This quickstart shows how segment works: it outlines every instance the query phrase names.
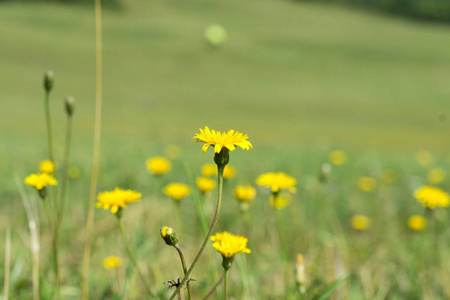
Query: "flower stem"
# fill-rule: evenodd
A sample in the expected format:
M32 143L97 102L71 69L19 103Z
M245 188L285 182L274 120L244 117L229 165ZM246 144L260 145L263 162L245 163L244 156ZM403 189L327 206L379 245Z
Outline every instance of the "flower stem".
M50 91L46 91L45 94L45 111L46 119L47 135L48 143L49 159L54 163L53 141L52 134L52 130L50 112L49 102L50 96Z
M225 165L218 165L218 195L215 214L214 215L208 232L203 243L192 264L188 270L180 284L177 288L172 295L169 300L173 300L178 292L179 292L188 279L192 271L193 270L209 240L213 230L217 222L219 216L222 199L223 179L223 173Z
M149 297L156 297L156 296L149 287L144 275L143 274L140 269L138 265L137 261L127 238L123 222L121 217L118 217L118 223L121 233L123 240L127 253L128 256L132 262L134 267L136 270L142 282L143 282Z
M182 265L184 274L185 276L187 272L187 268L183 252L182 251L178 244L175 244L174 247L177 251L180 257L180 258ZM191 300L191 296L190 283L188 282L186 283L188 294L188 300Z
M225 269L224 272L224 300L227 300L228 298L228 288L227 290L228 284L228 274L229 270Z
M221 283L223 281L224 277L222 276L211 289L208 293L203 299L203 300L207 300L211 295L213 295L217 288Z

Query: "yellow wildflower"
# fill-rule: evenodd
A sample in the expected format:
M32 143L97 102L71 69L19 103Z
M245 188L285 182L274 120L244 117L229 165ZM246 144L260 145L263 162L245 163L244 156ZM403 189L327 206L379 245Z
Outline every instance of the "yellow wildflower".
M53 174L55 171L55 167L54 163L50 160L42 160L39 165L39 169L41 173Z
M371 223L369 218L367 216L361 215L354 215L351 219L350 223L351 223L352 228L359 231L363 231L367 230L370 226Z
M207 177L212 177L213 175L217 175L217 166L215 164L211 164L207 163L209 164L204 164L201 169L202 176Z
M429 167L433 164L434 160L433 156L429 151L425 150L421 150L417 152L415 156L416 160L417 163L421 166L425 168Z
M241 202L248 202L254 199L256 195L256 189L252 186L246 186L238 185L235 189L233 193L236 199Z
M290 204L291 200L291 195L286 193L281 193L283 194L272 194L269 200L270 205L276 209L279 210L284 208Z
M223 232L221 233L217 233L211 237L213 244L214 249L218 252L225 258L231 258L235 255L239 253L251 253L251 250L247 248L248 239L242 236L234 235L227 232Z
M434 168L428 172L428 174L427 178L429 183L434 184L438 184L444 181L446 176L446 172L443 169L439 168Z
M334 165L341 165L345 164L347 160L347 156L345 152L341 150L335 150L330 153L329 158L330 163L331 163Z
M433 209L438 206L441 207L446 207L450 205L450 196L444 191L438 188L429 186L424 186L414 191L414 197L426 207L430 209Z
M106 191L99 193L97 197L98 201L96 205L97 207L101 207L107 210L111 207L111 213L115 214L121 209L125 209L128 203L133 203L138 201L142 196L142 194L138 192L130 190L123 190L117 187L112 191Z
M80 172L79 168L75 167L70 167L68 170L68 176L73 179L79 178L80 176Z
M369 192L373 191L376 187L377 183L375 179L371 177L365 176L361 177L360 177L357 182L357 186L361 191L365 192Z
M108 270L120 267L123 263L122 258L117 256L107 256L103 261L103 267Z
M164 189L164 193L174 199L178 201L184 198L190 194L190 187L187 185L183 183L171 183L167 185L166 185Z
M408 227L412 230L416 231L420 231L425 229L427 224L426 220L423 216L417 215L412 215L408 220Z
M166 173L171 169L171 165L170 161L169 161L163 157L155 157L148 159L146 162L148 171L152 173L157 175L161 175Z
M212 130L210 130L206 125L205 129L199 129L201 133L197 133L193 138L193 142L202 142L206 143L202 147L202 152L206 152L209 146L214 146L214 153L221 153L222 148L226 148L230 151L234 151L237 145L238 146L245 150L252 148L252 144L248 140L248 135L232 130L227 131L229 132L223 132Z
M39 191L43 189L47 186L56 186L58 183L56 179L51 175L46 173L43 173L39 174L31 174L25 178L24 183L31 186L35 187Z
M392 169L387 169L382 172L381 180L385 183L392 183L396 182L398 177L396 171Z
M224 169L223 178L225 179L229 179L235 176L236 173L235 168L229 165L226 165Z
M204 177L197 177L196 182L196 184L198 188L202 193L206 193L212 191L215 187L215 181L212 179Z
M275 173L273 172L269 172L261 175L257 178L256 182L259 186L263 186L267 187L271 189L272 193L276 193L282 189L286 189L294 193L296 192L295 186L297 182L296 179L282 172Z

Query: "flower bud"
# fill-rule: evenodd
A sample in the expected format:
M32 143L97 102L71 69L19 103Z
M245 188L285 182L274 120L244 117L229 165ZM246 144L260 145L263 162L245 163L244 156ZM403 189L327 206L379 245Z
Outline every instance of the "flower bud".
M172 228L165 226L161 228L161 236L164 240L166 244L170 246L174 246L177 245L178 241L178 237L176 233Z
M72 116L75 108L75 99L71 96L67 96L65 100L65 106L66 112L68 116Z
M230 257L227 257L223 256L223 258L222 265L225 270L229 270L231 268L234 258L234 256Z
M328 163L324 163L321 167L321 171L320 173L319 180L322 182L326 181L329 176L331 172L331 165Z
M229 163L229 149L225 147L223 147L219 153L215 153L214 159L215 163L219 166L223 166L223 167Z
M54 72L50 70L46 72L44 76L44 89L47 91L45 92L50 92L52 90L54 83Z

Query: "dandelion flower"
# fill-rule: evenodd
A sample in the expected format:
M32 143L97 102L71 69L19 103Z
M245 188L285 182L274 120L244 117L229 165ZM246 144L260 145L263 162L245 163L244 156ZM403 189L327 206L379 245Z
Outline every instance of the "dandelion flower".
M335 150L330 153L329 158L330 163L337 166L345 164L347 160L347 156L345 152L341 150Z
M25 178L24 183L31 186L36 188L39 192L47 186L56 186L58 183L56 179L51 175L46 173L43 173L39 174L31 174Z
M423 216L417 215L412 215L408 220L408 227L412 230L416 231L420 231L425 229L427 224L426 220Z
M364 231L368 229L369 228L371 223L369 218L367 216L363 215L354 215L351 219L350 223L353 229L360 231Z
M107 270L114 269L120 267L123 263L122 258L117 256L107 256L103 261L103 267Z
M164 189L164 194L165 194L178 201L181 200L186 197L190 194L190 187L187 185L183 183L171 183L167 185L166 185Z
M438 188L429 186L424 186L414 191L414 197L426 207L430 209L434 209L436 207L446 207L450 205L450 196L444 191Z
M205 177L197 177L196 182L196 184L198 188L202 193L206 193L212 191L215 187L215 181L212 179Z
M363 176L358 179L356 184L359 189L364 192L370 192L374 190L376 188L377 184L376 180L374 178L367 176Z
M112 191L107 191L99 193L97 197L98 201L96 205L97 207L101 207L107 210L111 207L111 213L115 214L121 209L125 209L128 203L133 203L138 201L142 196L142 194L138 192L130 190L123 190L117 187Z
M446 172L442 169L440 168L436 168L429 171L427 177L428 182L432 184L437 184L441 183L445 180L446 176Z
M153 174L157 175L161 175L167 173L171 168L171 163L166 158L162 157L155 157L148 159L146 162L148 171Z
M202 152L206 152L209 146L214 146L214 153L221 153L222 148L226 148L230 151L234 151L237 145L238 146L245 150L252 148L252 144L248 140L248 135L239 132L234 130L230 130L227 132L223 132L211 130L206 125L205 129L199 129L200 133L195 134L193 142L201 142L205 143L202 147Z
M225 258L229 259L239 253L251 253L251 250L247 248L248 239L242 236L234 235L227 232L223 232L221 233L217 233L211 237L211 241L213 241L213 245L214 249L218 252Z
M290 204L291 200L291 195L286 193L281 193L283 194L272 194L269 200L270 205L274 208L278 210L280 210L284 208Z
M46 173L51 175L52 174L55 172L55 167L54 163L50 160L42 160L39 165L39 169L41 173Z
M202 176L207 177L211 177L215 175L217 175L217 166L214 164L213 164L207 163L209 164L204 164L201 169L201 172Z
M236 172L235 168L229 165L226 165L224 169L223 178L226 179L230 179L234 177L236 173Z
M267 187L271 189L272 193L276 193L283 189L286 189L293 193L297 192L295 186L297 182L296 179L282 172L275 173L273 172L269 172L261 175L257 178L256 183L260 186Z
M247 185L249 186L238 185L234 190L234 192L233 193L236 199L241 202L248 202L254 199L256 195L256 189L252 186Z
M434 160L433 156L429 151L425 150L421 150L417 152L415 156L416 162L422 167L427 168L431 166L433 164Z

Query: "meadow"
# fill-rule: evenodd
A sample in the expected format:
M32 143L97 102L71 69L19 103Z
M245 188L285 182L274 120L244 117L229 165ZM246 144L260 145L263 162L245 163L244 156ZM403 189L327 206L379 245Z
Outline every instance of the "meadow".
M202 194L194 183L205 163L213 164L213 150L202 153L200 144L191 142L198 129L206 126L223 132L233 128L248 135L253 149L230 151L230 162L237 174L224 182L222 210L214 233L226 231L247 237L251 254L238 254L230 271L229 299L358 299L446 299L450 297L448 208L426 209L413 195L420 186L431 185L448 192L449 130L450 87L446 82L450 65L450 28L352 11L335 5L278 1L172 2L131 0L116 8L103 9L104 100L98 193L119 187L142 192L142 199L123 210L123 222L139 265L154 294L153 298L167 299L173 291L162 283L184 277L175 249L166 245L159 232L164 225L175 229L189 266L202 243L205 234L198 206L201 202L208 225L213 215L217 189ZM93 7L51 3L5 2L0 8L0 83L0 109L4 112L0 121L1 185L0 240L11 230L11 258L0 262L0 281L8 281L9 299L32 299L32 260L28 219L23 201L37 208L40 233L40 299L55 299L52 263L52 235L43 203L34 189L23 184L24 177L38 171L39 162L48 158L42 77L48 68L56 73L50 101L53 122L57 176L61 180L65 131L64 96L73 95L76 100L65 212L60 236L61 299L79 299L91 172L95 87L95 40ZM90 274L90 299L147 299L145 288L124 247L116 219L109 211L96 208ZM222 258L209 243L191 277L192 299L202 299L222 275ZM288 192L286 208L270 206L270 190L255 183L261 173L281 171L296 179L296 192ZM210 47L203 36L206 26L216 23L227 29L228 39L220 48ZM252 185L258 190L245 215L233 192L236 185ZM173 168L159 177L146 170L146 159L159 156L169 159ZM191 194L178 202L162 192L171 181L190 184ZM123 258L123 264L108 270L103 266L104 258L113 255ZM413 214L425 217L428 225L419 229L407 224ZM222 286L209 299L223 299ZM8 241L0 249L0 257L5 257ZM301 266L305 267L303 281L298 278Z

